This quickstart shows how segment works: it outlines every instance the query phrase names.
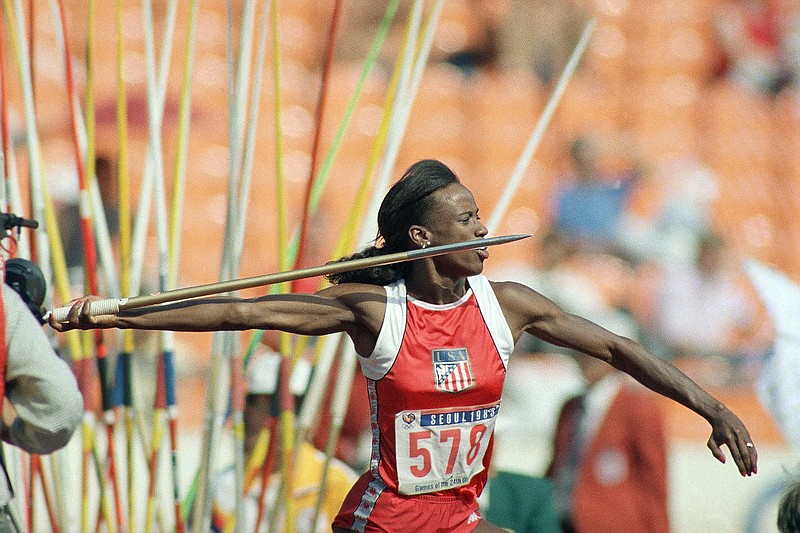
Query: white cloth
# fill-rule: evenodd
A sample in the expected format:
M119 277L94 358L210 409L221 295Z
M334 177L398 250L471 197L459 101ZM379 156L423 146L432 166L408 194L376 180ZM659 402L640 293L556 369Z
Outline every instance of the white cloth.
M279 376L279 371L281 363L281 355L271 351L256 353L248 366L247 374L248 382L248 393L255 394L272 394L276 392ZM289 387L293 395L298 396L305 394L307 389L312 369L311 365L307 360L300 358L294 365L290 379Z
M621 388L623 381L623 375L616 373L612 373L603 378L586 391L584 401L584 415L581 420L579 431L582 447L593 439L613 400Z
M776 338L772 353L766 360L756 385L757 394L762 404L771 414L787 440L793 446L800 447L800 356L800 286L783 274L754 261L748 261L743 265L746 271L762 299L773 322L776 333Z

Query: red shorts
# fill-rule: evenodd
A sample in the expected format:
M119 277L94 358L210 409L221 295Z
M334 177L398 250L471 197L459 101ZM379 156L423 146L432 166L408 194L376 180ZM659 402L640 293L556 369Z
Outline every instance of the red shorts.
M376 480L368 471L358 480L345 499L338 515L333 522L333 527L347 529L361 533L396 533L415 532L438 533L468 533L473 531L481 519L477 501L473 498L466 499L448 495L425 495L409 496L401 495L387 488L381 480Z

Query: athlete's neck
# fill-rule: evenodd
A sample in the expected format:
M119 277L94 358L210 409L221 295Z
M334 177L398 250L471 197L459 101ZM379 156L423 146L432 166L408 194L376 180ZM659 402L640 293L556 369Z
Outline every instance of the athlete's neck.
M436 305L452 303L457 301L465 295L468 286L466 278L457 278L453 279L449 278L441 277L434 279L428 275L420 276L422 275L415 276L413 272L405 278L407 292L411 296L419 300Z

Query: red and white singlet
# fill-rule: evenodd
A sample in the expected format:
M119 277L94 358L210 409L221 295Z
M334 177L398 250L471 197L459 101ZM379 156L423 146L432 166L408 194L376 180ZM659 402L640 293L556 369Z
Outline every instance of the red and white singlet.
M452 304L436 305L417 300L407 294L403 279L386 287L387 299L386 312L374 351L370 356L359 358L363 374L367 379L373 438L370 469L349 494L334 525L356 531L408 531L410 516L420 514L420 509L404 509L405 505L435 505L441 503L463 509L465 516L451 518L464 523L464 531L470 531L479 519L476 500L485 485L507 363L514 346L513 337L489 282L483 275L468 278L468 290L462 298ZM425 524L426 532L444 524ZM457 512L450 509L438 514L450 516ZM441 530L458 531L457 525Z

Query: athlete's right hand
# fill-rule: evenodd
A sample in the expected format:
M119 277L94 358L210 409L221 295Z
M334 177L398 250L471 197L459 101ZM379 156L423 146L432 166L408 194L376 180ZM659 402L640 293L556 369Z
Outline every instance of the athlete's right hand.
M91 313L91 302L101 300L102 298L94 295L91 295L73 300L68 304L69 310L65 320L61 321L57 321L53 313L48 313L47 318L49 324L55 331L64 332L76 329L88 330L89 329L108 328L115 327L117 322L116 315L103 315L93 316Z

